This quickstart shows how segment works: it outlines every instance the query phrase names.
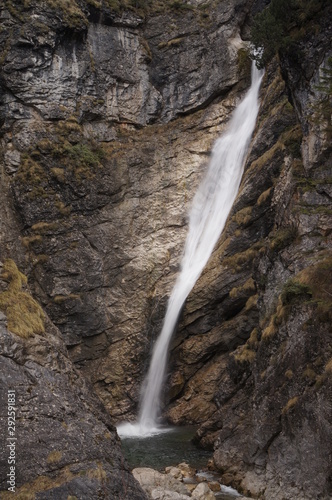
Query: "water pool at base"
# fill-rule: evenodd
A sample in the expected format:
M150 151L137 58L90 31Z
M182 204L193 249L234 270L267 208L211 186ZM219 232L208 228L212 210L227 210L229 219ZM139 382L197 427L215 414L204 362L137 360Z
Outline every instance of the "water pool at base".
M197 469L206 467L209 459L212 458L212 451L208 451L197 448L191 441L195 433L196 428L190 427L174 427L165 432L148 437L122 437L121 440L124 454L131 468L140 467L149 467L157 470L162 471L168 466L178 465L179 463L184 462Z
M167 466L175 466L183 462L185 462L198 471L206 469L209 459L213 457L213 452L200 449L195 446L192 442L196 429L190 426L184 427L176 427L164 428L160 434L156 434L148 437L121 437L123 452L131 469L138 467L148 467L163 472ZM236 500L238 493L231 488L221 486L222 490L216 494L216 499L221 500ZM217 480L218 473L208 472L201 474L202 477L206 473L206 480Z

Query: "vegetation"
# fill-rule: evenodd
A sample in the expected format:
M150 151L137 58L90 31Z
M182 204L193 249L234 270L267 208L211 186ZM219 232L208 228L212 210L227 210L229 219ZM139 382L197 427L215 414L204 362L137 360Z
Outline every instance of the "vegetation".
M55 463L60 461L62 457L62 452L60 451L51 451L47 458L47 463L52 464L50 463Z
M224 265L231 268L233 272L238 272L243 270L243 266L247 267L251 265L255 258L259 256L260 254L265 253L265 247L263 241L258 241L250 247L242 252L237 253L224 259L223 262Z
M8 258L4 263L3 269L1 275L1 279L8 282L7 290L0 293L0 309L6 314L8 323L8 328L11 332L16 334L23 338L27 338L36 334L42 335L45 331L44 320L44 315L43 311L37 302L32 298L30 294L22 290L22 286L28 282L26 276L19 271L14 261Z
M281 300L283 305L291 305L310 299L312 295L312 292L307 284L302 283L294 279L290 279L285 285L281 294Z
M291 244L297 236L297 230L295 226L288 227L282 228L272 231L269 235L269 245L271 250L280 252L284 248Z
M252 277L251 277L241 286L232 288L230 292L229 291L229 296L234 299L240 297L244 295L249 295L254 292L256 291L256 286L254 281Z
M245 207L237 212L232 218L232 220L236 222L237 225L242 226L246 226L251 220L251 216L253 208L252 206L247 206L249 207Z
M282 414L286 414L287 413L297 404L299 399L298 396L296 396L290 399L282 410Z
M319 322L332 322L332 257L327 257L301 271L297 276L298 281L310 290L311 296L311 300L316 307L316 312L315 316Z
M246 343L243 347L239 348L238 352L234 355L235 360L240 363L251 363L255 360L256 354L256 352L249 348L249 347Z
M258 67L263 68L279 51L286 50L293 53L296 58L297 52L295 46L296 42L304 38L307 33L319 29L319 20L323 7L328 4L328 0L272 0L270 4L261 12L255 16L252 28L251 36L251 40L255 50L252 57L256 60Z

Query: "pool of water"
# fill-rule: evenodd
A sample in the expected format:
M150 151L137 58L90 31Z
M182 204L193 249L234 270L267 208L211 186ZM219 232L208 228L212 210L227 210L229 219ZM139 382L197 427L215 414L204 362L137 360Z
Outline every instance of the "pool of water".
M182 462L186 462L195 469L205 468L209 459L212 458L212 452L197 448L192 442L193 437L196 429L192 427L173 427L162 433L148 437L121 437L123 452L131 468L140 467L148 467L162 471L168 466L175 466Z

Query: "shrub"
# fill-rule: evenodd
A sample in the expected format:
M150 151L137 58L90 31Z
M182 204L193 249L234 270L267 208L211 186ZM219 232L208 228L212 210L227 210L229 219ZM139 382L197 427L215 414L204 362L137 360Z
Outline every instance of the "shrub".
M319 26L319 18L324 6L328 5L329 0L272 0L270 4L261 12L255 16L251 33L251 40L254 47L254 52L252 56L256 61L258 67L263 68L280 50L293 48L295 55L294 46L295 42L304 37L308 31L312 30L314 26Z
M23 338L27 338L36 334L42 335L45 331L44 322L44 313L39 304L32 298L30 294L22 290L22 285L27 283L27 277L19 271L14 261L8 258L4 264L1 276L3 280L8 282L8 289L0 294L0 309L7 315L8 327L9 331L18 335Z
M289 305L297 303L302 302L311 298L312 294L310 287L306 284L300 283L294 279L290 279L285 285L281 294L281 300L283 305Z

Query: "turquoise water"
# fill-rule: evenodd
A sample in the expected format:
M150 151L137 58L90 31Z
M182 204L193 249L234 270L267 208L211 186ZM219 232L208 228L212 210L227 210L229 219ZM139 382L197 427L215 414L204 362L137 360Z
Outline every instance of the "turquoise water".
M212 451L202 450L193 445L191 441L195 433L195 428L191 427L174 427L165 432L149 437L142 438L138 437L129 437L121 439L124 454L131 468L140 467L150 467L162 471L168 466L175 466L182 462L186 462L195 469L200 469L206 467L209 459L212 458Z

